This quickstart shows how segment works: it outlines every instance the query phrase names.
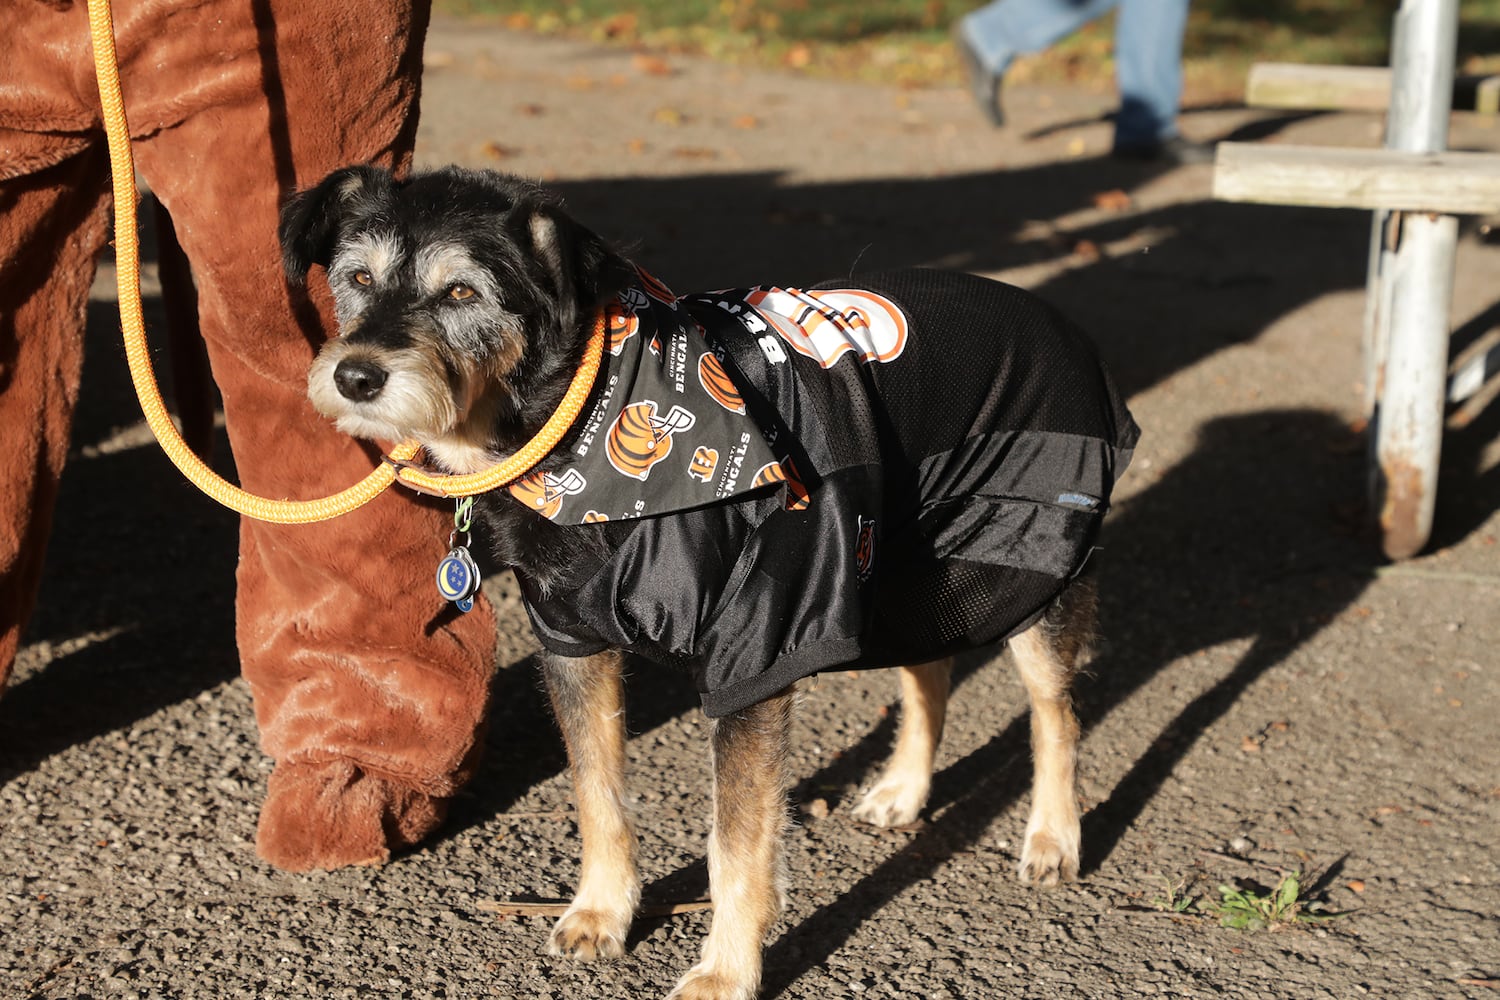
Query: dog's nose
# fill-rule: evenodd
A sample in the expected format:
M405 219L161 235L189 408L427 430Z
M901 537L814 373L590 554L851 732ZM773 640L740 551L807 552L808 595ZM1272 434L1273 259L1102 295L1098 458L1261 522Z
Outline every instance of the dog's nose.
M387 380L388 374L385 370L372 362L360 360L345 360L338 363L334 372L334 381L341 395L354 402L367 402L375 398L380 392Z

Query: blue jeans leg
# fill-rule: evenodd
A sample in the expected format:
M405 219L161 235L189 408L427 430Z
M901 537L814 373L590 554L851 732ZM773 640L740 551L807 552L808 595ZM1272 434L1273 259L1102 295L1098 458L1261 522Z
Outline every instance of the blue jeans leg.
M1180 108L1182 44L1190 0L1122 0L1116 26L1115 50L1121 103L1116 122L1114 146L1147 146L1165 141L1177 135L1176 119Z
M1151 145L1175 137L1181 92L1181 52L1190 0L997 0L961 19L959 29L986 69L1001 75L1017 55L1042 51L1118 5L1119 9L1114 46L1121 103L1116 124L1115 147Z
M986 68L997 74L1003 73L1015 56L1042 51L1115 7L1121 0L997 0L961 19L959 29ZM1149 3L1175 3L1179 0L1145 0Z

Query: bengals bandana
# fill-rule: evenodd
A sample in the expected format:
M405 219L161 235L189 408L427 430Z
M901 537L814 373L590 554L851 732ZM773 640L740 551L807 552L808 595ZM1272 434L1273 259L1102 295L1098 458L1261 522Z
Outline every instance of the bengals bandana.
M702 328L659 281L640 271L641 283L625 291L609 309L604 384L571 447L575 462L557 471L534 472L508 486L510 494L530 508L558 523L582 523L657 515L699 507L788 480L788 476L748 411L722 359L705 338Z

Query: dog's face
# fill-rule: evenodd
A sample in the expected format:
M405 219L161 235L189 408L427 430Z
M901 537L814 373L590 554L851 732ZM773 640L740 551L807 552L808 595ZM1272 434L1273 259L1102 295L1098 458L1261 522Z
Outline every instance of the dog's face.
M627 267L599 238L568 219L531 184L503 175L449 168L398 183L388 171L371 167L351 167L335 172L314 189L294 197L284 209L279 233L287 275L300 283L314 263L323 265L332 291L339 335L324 346L309 371L309 396L315 407L351 436L383 440L418 439L450 466L485 465L527 421L527 399L564 366L579 329L591 321L594 310L622 286Z

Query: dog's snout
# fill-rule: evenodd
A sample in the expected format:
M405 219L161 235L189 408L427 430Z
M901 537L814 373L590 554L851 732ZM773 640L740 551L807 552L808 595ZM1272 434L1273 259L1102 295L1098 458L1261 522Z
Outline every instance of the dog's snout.
M389 374L378 365L365 360L343 360L336 366L333 377L339 392L345 398L354 402L367 402L375 398L380 392L387 380Z

